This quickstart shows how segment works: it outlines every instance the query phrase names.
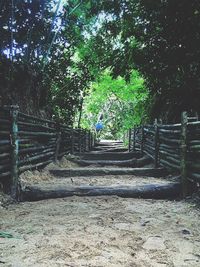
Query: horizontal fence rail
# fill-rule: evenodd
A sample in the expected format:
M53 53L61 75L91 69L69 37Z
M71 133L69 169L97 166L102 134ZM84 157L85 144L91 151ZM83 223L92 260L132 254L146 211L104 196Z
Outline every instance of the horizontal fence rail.
M19 180L19 174L25 171L43 167L50 163L59 159L66 154L78 152L90 151L95 142L94 135L88 130L78 128L76 129L71 128L64 124L60 124L54 121L43 119L20 112L18 106L7 106L9 107L0 108L0 182L5 190L12 193L11 194L14 198L18 198L18 194L20 189Z
M181 123L177 124L166 124L168 125L158 124L156 119L154 125L147 125L133 128L129 130L129 150L132 151L138 150L142 153L146 154L152 158L156 167L162 166L166 168L171 172L174 171L180 174L182 179L182 188L183 196L189 195L191 188L191 184L200 184L200 122L197 117L188 117L186 112L182 112L182 118Z

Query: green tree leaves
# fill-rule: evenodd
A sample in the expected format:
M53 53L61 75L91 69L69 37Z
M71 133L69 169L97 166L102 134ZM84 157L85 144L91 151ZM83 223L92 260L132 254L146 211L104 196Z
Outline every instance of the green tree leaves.
M87 0L81 1L77 0L63 1L64 9L59 9L55 14L55 5L59 2L52 0L48 1L40 0L30 1L26 0L16 1L10 1L2 0L0 4L1 11L0 22L0 34L1 38L0 47L1 58L0 71L0 89L3 103L20 103L19 99L31 97L29 105L33 105L35 110L42 108L48 109L50 114L71 123L74 118L75 111L81 107L82 97L92 81L100 79L98 86L93 83L93 90L102 91L101 97L97 99L100 103L110 97L114 99L112 106L128 114L127 110L134 109L134 115L141 110L149 110L152 119L158 116L166 121L179 121L181 111L200 112L200 11L200 0L165 0L161 1L139 0ZM146 115L135 116L138 123ZM146 99L146 88L150 89L147 103ZM141 80L141 74L145 79L145 88ZM100 109L99 104L93 105L93 109ZM102 75L103 71L108 69L110 72Z
M133 69L138 69L145 78L147 87L149 88L153 99L151 113L152 118L159 117L167 121L173 121L180 120L180 115L181 111L186 110L190 112L200 111L200 107L197 99L200 99L200 34L200 2L196 0L189 1L185 0L181 1L177 0L153 1L135 0L131 1L121 0L117 0L106 1L102 0L97 2L92 1L95 7L95 15L104 13L105 19L96 35L96 40L102 38L103 42L95 43L94 53L98 53L99 63L103 66L111 68L113 77L120 75L124 77L128 80ZM100 48L104 49L104 56L102 53Z
M103 114L104 130L104 134L109 135L113 137L118 137L126 130L133 126L141 123L147 121L148 117L146 113L146 103L149 98L148 91L144 85L144 80L140 74L136 71L132 71L130 81L130 83L127 83L124 78L119 76L117 79L113 79L111 75L109 70L105 70L102 75L97 82L93 82L87 96L84 99L82 126L89 128L93 127L98 120L101 114Z

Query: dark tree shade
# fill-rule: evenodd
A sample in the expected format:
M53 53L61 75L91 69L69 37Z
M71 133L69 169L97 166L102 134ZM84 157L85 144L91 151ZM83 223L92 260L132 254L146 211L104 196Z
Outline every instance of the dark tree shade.
M144 75L147 81L147 85L154 96L154 102L152 106L152 117L156 117L160 116L167 120L172 121L179 120L181 111L186 110L192 113L200 111L199 98L200 100L200 0L162 0L156 1L148 0L134 0L130 1L122 0L114 0L108 1L102 0L100 1L92 1L93 5L93 12L97 15L103 12L107 18L98 33L95 39L93 51L99 53L99 62L105 66L111 66L114 77L118 75L122 75L129 79L129 74L134 67L138 68ZM114 42L116 40L111 52L109 48ZM103 57L101 48L105 48Z

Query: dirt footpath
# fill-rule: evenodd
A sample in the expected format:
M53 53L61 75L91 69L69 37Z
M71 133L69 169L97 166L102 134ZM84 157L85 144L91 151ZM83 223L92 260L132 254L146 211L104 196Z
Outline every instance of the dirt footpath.
M180 202L151 200L125 199L114 197L72 197L72 198L48 200L32 203L24 203L11 205L6 209L0 207L0 231L4 231L12 234L14 238L0 238L0 266L5 267L27 267L31 266L38 267L61 267L65 266L76 267L82 266L93 267L161 267L170 266L179 267L183 266L194 267L200 267L200 229L199 225L200 217L200 211L196 210L193 204L182 201Z

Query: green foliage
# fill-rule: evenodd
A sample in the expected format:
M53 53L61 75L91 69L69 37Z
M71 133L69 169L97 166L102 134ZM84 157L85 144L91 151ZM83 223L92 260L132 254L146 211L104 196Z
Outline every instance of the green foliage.
M156 1L136 0L132 1L122 0L101 0L99 1L92 1L93 5L89 15L98 17L102 14L104 14L105 19L93 37L94 40L90 50L93 53L98 53L97 62L103 67L111 67L113 77L120 75L124 77L128 80L133 69L138 69L145 78L147 87L149 88L153 99L152 103L151 118L160 117L166 121L180 121L180 112L184 110L191 112L200 111L200 106L198 102L200 95L200 81L199 77L200 71L200 0L187 1L173 0Z
M179 121L181 111L200 112L199 98L200 99L200 0L165 0L161 1L139 0L89 0L49 1L39 0L29 1L25 0L11 1L2 0L0 4L1 11L0 22L0 105L7 104L20 104L22 110L31 112L31 105L35 110L44 109L52 116L72 124L75 112L81 111L83 96L87 93L86 103L91 103L89 113L94 113L94 117L86 119L87 105L84 106L84 124L94 124L99 112L105 107L109 107L107 127L113 130L112 135L116 134L117 129L127 128L132 124L138 124L145 120L159 117L166 121ZM54 12L59 3L64 3L64 8L58 8L58 12ZM110 72L103 72L109 68Z
M83 28L85 19L84 15L80 15L79 7L83 12L86 7L78 5L79 1L70 1L66 2L64 7L61 5L66 1L56 1L52 0L48 1L40 0L29 1L25 0L17 1L7 1L3 0L0 5L1 9L0 23L1 21L0 34L1 38L0 47L0 104L19 104L21 110L31 113L38 113L39 109L45 110L50 116L66 122L72 124L75 111L80 105L81 95L91 78L89 71L83 60L75 61L75 56L79 48L83 42Z
M144 85L144 80L138 72L139 71L132 71L130 81L131 82L127 83L124 78L120 77L113 79L110 74L110 71L106 70L99 79L98 82L93 82L84 100L82 126L89 128L93 128L96 123L101 115L103 114L104 131L104 135L109 135L116 138L116 137L121 136L122 133L132 127L148 120L148 115L146 112L146 107L147 101L149 97L148 91Z

